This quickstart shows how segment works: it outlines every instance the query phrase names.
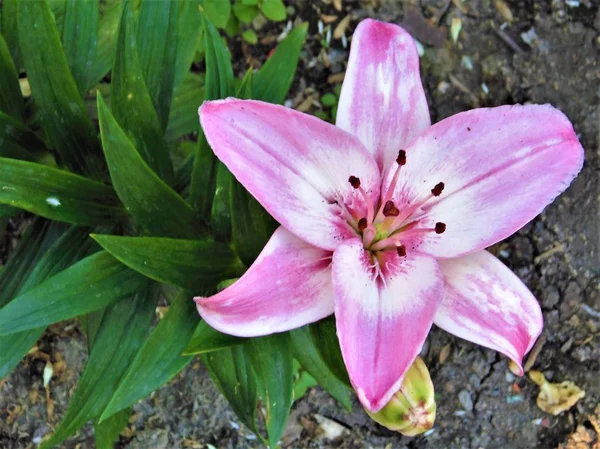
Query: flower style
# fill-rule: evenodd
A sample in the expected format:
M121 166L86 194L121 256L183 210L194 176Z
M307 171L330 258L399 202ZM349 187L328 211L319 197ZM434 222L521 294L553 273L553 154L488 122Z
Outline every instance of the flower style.
M542 313L536 300L518 278L485 248L511 235L532 219L570 184L582 167L583 150L567 117L549 105L511 106L477 109L454 115L432 126L419 73L419 60L413 39L399 26L364 19L354 33L348 67L340 98L336 126L299 112L264 102L232 99L206 102L200 109L201 125L216 156L281 225L248 271L236 283L212 297L195 299L201 317L219 331L238 336L259 336L293 329L335 313L339 340L350 379L363 405L372 412L382 409L400 387L404 375L418 355L433 323L453 334L505 354L519 366L542 330Z

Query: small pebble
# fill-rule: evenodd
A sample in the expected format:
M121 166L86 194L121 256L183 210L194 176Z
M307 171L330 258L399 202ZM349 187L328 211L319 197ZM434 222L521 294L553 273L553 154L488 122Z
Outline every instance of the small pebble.
M459 392L458 397L459 401L463 408L467 411L472 411L473 409L473 403L471 395L467 390L463 390Z

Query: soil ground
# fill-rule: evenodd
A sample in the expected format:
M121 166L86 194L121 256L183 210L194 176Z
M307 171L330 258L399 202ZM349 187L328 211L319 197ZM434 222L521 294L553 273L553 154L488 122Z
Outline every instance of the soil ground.
M284 441L285 447L301 448L464 449L599 448L599 439L591 424L598 415L600 399L599 185L600 103L600 10L598 0L418 0L402 2L393 0L351 1L298 0L288 2L291 21L309 21L309 35L288 104L311 113L330 110L320 107L319 99L341 82L348 53L335 29L344 27L348 41L357 22L365 16L402 24L423 44L422 70L433 121L471 108L516 103L552 103L571 119L586 151L585 167L571 187L531 223L509 239L491 248L528 285L542 304L546 327L528 369L540 370L551 382L570 380L586 391L586 396L566 413L554 417L541 411L535 403L539 388L526 376L517 379L509 372L507 360L498 354L453 337L435 328L422 352L437 389L438 416L434 429L425 436L407 438L372 423L357 402L349 413L317 387L295 403ZM132 449L191 448L259 448L259 443L244 429L210 380L203 366L197 361L166 386L135 406L128 430L122 434L116 447ZM45 361L33 352L0 387L0 448L31 448L59 422L87 357L84 339L76 323L51 328L38 344L40 351L51 355L53 361L64 357L66 370L49 384L49 397L41 384ZM246 46L238 37L231 40L240 75L249 63L261 64L286 24L268 24L258 28L259 46ZM90 425L62 447L69 448L94 448ZM323 417L341 425L339 437L330 440L319 422ZM452 38L452 23L462 26L455 42ZM333 33L328 46L327 42L328 27Z

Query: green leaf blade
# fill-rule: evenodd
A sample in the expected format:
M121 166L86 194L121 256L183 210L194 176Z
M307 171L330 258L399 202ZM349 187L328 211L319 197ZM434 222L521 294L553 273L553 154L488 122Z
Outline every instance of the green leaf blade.
M233 71L229 53L216 29L207 19L203 17L207 72L205 82L205 100L224 98L234 94L233 87ZM204 133L200 131L194 159L190 187L190 200L193 207L203 216L210 214L215 187L216 169L216 158L207 142Z
M50 439L41 444L40 449L48 449L57 445L81 428L86 422L100 414L110 399L119 382L141 345L150 325L158 298L157 287L144 289L131 298L125 299L107 308L104 315L84 371L71 398L69 407L62 421Z
M111 188L99 182L91 180L69 172L34 163L4 158L0 158L0 182L3 187L0 191L0 203L26 210L36 214L53 220L82 225L112 224L123 219L124 212L118 199Z
M184 291L177 296L169 308L168 312L143 344L120 383L113 396L100 418L101 422L146 396L167 382L178 373L191 361L192 357L181 355L194 330L199 318L195 309L191 294Z
M98 33L99 7L99 0L66 0L65 15L62 36L63 49L72 74L79 91L81 95L87 90L91 79L90 72L92 62L95 59Z
M276 448L285 428L293 400L293 363L289 335L282 333L251 339L247 344L249 359L258 381L259 390L266 410L266 424L269 444L272 449Z
M13 61L11 54L4 37L0 34L0 86L3 86L0 90L0 110L12 116L17 119L23 119L24 103L22 96L18 78L18 74Z
M0 335L4 335L42 327L99 309L133 294L145 285L146 278L129 269L105 252L99 252L80 261L17 297L0 310Z
M191 290L196 294L211 292L219 282L225 279L240 275L243 269L240 262L227 245L208 240L189 240L153 237L122 237L106 235L91 235L99 244L112 255L126 265L152 279Z
M276 104L281 104L285 99L294 78L300 55L306 36L308 28L308 24L302 24L294 29L277 47L274 53L265 63L257 73L254 78L253 89L253 94L254 98L260 100Z
M206 353L237 345L247 341L247 339L221 333L210 326L204 321L200 321L183 353L185 355L193 355Z
M290 337L294 356L305 370L330 394L344 406L347 410L351 410L351 391L347 385L341 381L333 373L327 364L323 359L312 336L308 327L304 326L290 332Z
M60 162L76 172L102 178L105 168L95 130L87 115L84 104L69 68L52 13L46 0L19 2L18 19L19 35L28 37L20 40L22 55L29 82L32 89L32 95L39 109L42 124L52 148L60 155Z
M180 8L180 2L173 0L156 1L152 0L142 0L138 16L137 41L142 72L162 129L166 129L173 94L175 77L176 61L178 49L178 16Z
M138 224L146 229L155 236L179 238L201 238L206 235L206 226L190 206L174 191L159 178L143 160L125 133L115 119L100 96L98 96L98 112L102 141L114 188L127 210Z
M111 104L115 119L131 139L134 147L153 171L169 185L173 180L173 169L160 121L151 96L145 81L142 65L138 51L138 41L136 37L133 1L126 0L124 6L119 29L117 47L111 82ZM166 2L153 2L160 6Z

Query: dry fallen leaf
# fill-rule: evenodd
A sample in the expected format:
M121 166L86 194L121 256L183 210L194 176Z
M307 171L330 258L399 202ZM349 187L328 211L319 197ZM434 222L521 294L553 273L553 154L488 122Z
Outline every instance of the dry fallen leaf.
M347 34L346 33L346 30L350 23L351 17L352 16L348 15L342 19L338 24L336 27L333 32L333 37L336 39L341 39L343 35Z
M597 408L595 412L595 416L590 416L589 419L593 429L588 428L584 425L579 425L574 433L569 436L567 442L559 445L557 449L600 449L600 408Z
M338 438L343 435L348 433L348 429L342 425L337 422L318 414L314 414L314 419L318 422L319 426L318 431L317 438L323 440L334 440Z
M530 377L540 388L536 403L541 410L556 416L570 409L577 401L585 396L585 391L581 390L577 385L570 381L566 381L559 383L551 383L547 381L542 373L538 371L531 371L529 374Z

